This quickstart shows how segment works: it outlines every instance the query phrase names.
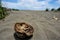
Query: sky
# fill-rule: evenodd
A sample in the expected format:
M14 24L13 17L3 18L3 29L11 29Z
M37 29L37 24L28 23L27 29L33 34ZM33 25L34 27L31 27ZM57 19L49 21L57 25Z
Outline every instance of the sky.
M23 10L45 10L47 8L51 9L54 8L56 9L60 7L60 0L2 0L2 5L3 7L12 8Z

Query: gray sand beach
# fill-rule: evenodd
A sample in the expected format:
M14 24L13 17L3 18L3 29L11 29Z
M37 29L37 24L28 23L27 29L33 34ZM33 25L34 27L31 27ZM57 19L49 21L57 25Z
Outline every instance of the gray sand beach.
M60 12L52 12L38 11L29 11L25 10L27 11L11 11L9 16L8 16L3 20L5 21L1 20L0 23L0 40L15 40L14 35L14 31L15 33L14 28L14 24L17 22L25 22L33 26L34 30L33 37L30 39L28 40L60 40ZM54 16L59 19L56 19L58 20L54 19Z

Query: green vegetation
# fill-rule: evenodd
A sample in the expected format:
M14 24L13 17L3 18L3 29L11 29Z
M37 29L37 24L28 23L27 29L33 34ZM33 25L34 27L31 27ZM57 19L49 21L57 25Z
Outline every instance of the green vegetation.
M3 7L2 6L1 1L3 0L0 0L0 20L5 18L9 13L6 11L12 11L10 10L16 11L20 11L17 9L10 9Z
M10 9L14 11L19 11L19 9Z
M59 11L60 11L60 7L56 10Z
M52 8L50 11L60 12L60 7L56 9ZM47 9L46 7L45 11L49 11L48 7Z
M1 0L0 1L0 20L4 18L8 15L7 11L5 7L2 7L1 2Z
M49 11L49 9L47 7L45 11Z
M4 7L0 7L0 20L6 17L8 14L5 8Z
M53 9L52 7L51 11L55 11L54 7Z

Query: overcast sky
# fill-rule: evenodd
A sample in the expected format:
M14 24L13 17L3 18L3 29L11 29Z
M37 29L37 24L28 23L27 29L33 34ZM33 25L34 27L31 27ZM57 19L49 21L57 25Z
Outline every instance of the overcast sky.
M60 0L2 0L2 4L4 4L2 6L9 8L13 8L23 10L45 10L47 8L52 9L50 8L55 8L55 9L59 7L60 7Z

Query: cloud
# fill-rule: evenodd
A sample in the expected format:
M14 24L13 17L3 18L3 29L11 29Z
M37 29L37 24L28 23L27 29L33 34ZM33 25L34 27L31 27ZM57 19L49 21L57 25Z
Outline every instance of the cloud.
M48 3L53 0L45 0L41 1L35 0L17 0L17 3L10 2L2 1L3 6L10 8L14 8L24 10L43 10L47 8L52 8L55 7ZM60 0L59 0L59 1L60 1Z
M2 2L2 6L4 7L11 8L17 8L17 3L7 2Z

